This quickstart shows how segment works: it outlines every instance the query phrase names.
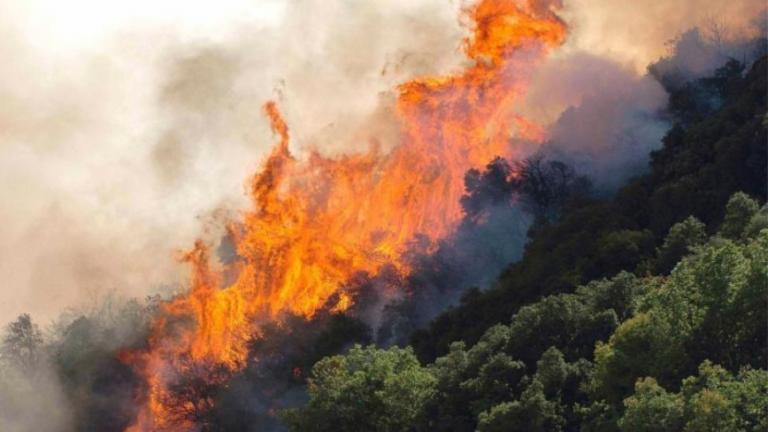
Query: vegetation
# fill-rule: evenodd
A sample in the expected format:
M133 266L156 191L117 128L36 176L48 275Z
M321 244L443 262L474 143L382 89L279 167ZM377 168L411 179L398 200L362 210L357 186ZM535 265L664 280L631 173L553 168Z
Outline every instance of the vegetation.
M508 431L761 431L768 423L768 372L762 369L768 359L766 325L768 312L768 228L751 237L741 235L748 224L763 217L752 199L736 193L729 201L726 216L719 230L683 257L668 276L638 276L625 272L578 287L573 293L551 295L520 309L507 325L493 325L469 348L465 342L454 342L447 353L422 368L407 349L353 348L348 354L326 358L316 364L310 377L308 406L285 413L294 431L326 430L328 426L339 430ZM689 218L669 230L672 237L699 223ZM407 422L387 424L387 413ZM736 215L742 216L737 230L729 221ZM667 238L663 244L672 244L674 238Z
M679 244L680 237L691 233L679 232L666 247L663 243L673 225L692 216L703 224L706 232L711 232L723 222L727 203L732 194L741 192L762 202L766 201L766 158L768 134L765 126L768 62L764 56L743 76L740 68L726 66L712 79L703 79L699 85L720 93L723 100L721 108L695 121L677 121L664 139L663 147L651 155L651 172L628 183L611 198L570 201L557 221L534 227L523 257L506 269L492 288L482 293L470 291L456 307L442 314L425 330L415 334L410 341L421 360L430 361L447 352L452 341L476 342L487 328L499 322L505 322L524 305L554 293L572 292L580 285L625 271L641 274L665 274L688 245ZM673 106L671 108L678 118L687 110L696 110L696 105ZM687 86L680 90L670 89L674 99L679 92L691 91ZM744 218L734 213L733 224ZM764 220L750 229L753 235ZM665 249L662 255L657 257L657 248ZM690 226L679 230L695 230L700 228ZM691 241L702 236L694 233ZM742 204L734 203L733 211Z
M402 349L395 347L388 350L377 350L373 345L362 349L358 344L346 354L324 358L313 367L308 383L309 403L305 408L285 411L283 415L287 423L295 430L308 431L343 431L354 432L364 430L391 432L406 430L422 416L424 404L434 395L436 378L420 365L410 348Z
M467 193L462 202L468 224L483 225L485 209L515 200L532 216L533 223L523 258L507 267L489 290L468 290L459 303L410 337L410 346L378 347L370 343L383 340L358 317L323 309L313 318L287 317L282 322L263 325L251 341L247 364L240 370L205 369L192 362L171 386L170 415L194 421L201 431L293 430L298 431L526 431L643 432L755 431L768 429L768 329L768 210L766 205L768 59L762 58L746 74L742 63L730 62L711 77L686 83L657 76L671 94L668 116L674 124L651 159L650 170L609 197L589 196L590 183L564 164L537 158L511 164L502 159L493 160L484 171L470 171L466 178ZM156 312L157 298L143 303L129 301L69 316L44 334L27 314L7 325L0 346L0 421L0 429L14 430L15 424L39 424L38 430L123 431L136 416L135 396L142 384L120 356L146 345L148 324ZM461 268L435 279L442 284L454 283ZM72 408L65 414L54 410L64 399ZM378 300L359 297L361 308ZM54 426L36 421L49 418Z
M759 206L766 201L766 80L768 63L764 57L746 74L733 61L710 78L672 89L670 112L676 123L665 138L663 148L652 154L651 173L632 181L611 198L560 200L554 213L542 205L523 258L505 271L490 291L470 290L457 306L440 315L426 330L416 333L411 341L423 364L417 372L433 376L432 387L418 389L429 397L399 430L412 431L753 431L766 429L768 418L767 326L768 318L768 210ZM304 421L317 424L333 417L335 427L347 427L330 413L343 410L350 418L366 418L366 405L352 402L336 407L339 399L327 398L340 384L314 380L307 407L289 412L291 430L308 430ZM483 172L470 173L465 209L481 208L484 201L507 197L512 186L504 180L511 167L498 159ZM401 352L401 348L377 349L372 346L365 349L369 356L384 359ZM723 101L718 109L699 103L702 89ZM323 374L325 359L313 369L313 374ZM376 371L368 380L387 381ZM325 414L313 407L335 406ZM334 361L343 364L347 356L336 356ZM383 430L369 424L366 430Z

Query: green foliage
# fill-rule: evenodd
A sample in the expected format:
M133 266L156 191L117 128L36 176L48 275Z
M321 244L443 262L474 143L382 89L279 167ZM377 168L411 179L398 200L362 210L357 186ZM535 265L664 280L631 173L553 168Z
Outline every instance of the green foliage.
M313 367L308 386L310 400L307 407L284 411L281 415L292 430L301 431L406 431L416 422L426 401L433 396L436 378L420 365L410 349L391 348L387 350L381 350L371 346L363 348L357 344L348 354L324 358Z
M537 370L536 374L538 381L542 384L542 388L545 394L549 395L553 395L557 394L565 382L568 372L568 366L564 359L563 355L556 347L551 347L545 352L537 363Z
M730 431L741 432L764 430L768 427L768 371L746 369L734 376L723 368L707 361L700 365L698 375L684 379L680 393L669 393L659 386L652 377L638 380L634 394L623 402L627 410L619 422L621 430L629 432L659 431L712 432Z
M757 236L759 232L764 229L768 229L768 207L763 206L757 213L753 215L746 227L743 234L746 239L753 238Z
M531 366L546 349L552 346L558 347L569 359L590 358L595 341L607 339L622 319L625 319L633 308L632 299L645 289L644 283L629 273L621 273L612 279L596 281L577 289L575 294L563 294L547 297L531 305L523 307L513 317L509 326L511 334L508 350Z
M259 334L250 341L248 358L257 359L247 363L244 369L231 374L226 386L220 386L216 389L215 400L205 419L212 431L228 431L274 430L280 428L282 422L272 414L276 411L296 405L297 395L303 393L307 376L311 372L312 366L323 358L344 352L353 344L368 345L371 341L370 329L361 321L349 315L322 311L311 319L301 316L284 316L282 321L261 325Z
M550 401L545 397L542 384L535 380L522 394L520 400L498 404L486 412L479 414L478 432L557 432L563 430L564 420L560 414L561 406L556 402Z
M705 225L695 217L691 216L672 226L662 245L657 252L657 256L655 262L655 269L658 274L668 274L684 255L686 255L690 252L692 247L703 244L707 238Z
M608 344L599 343L595 349L595 369L593 387L594 393L614 404L618 403L627 395L631 393L635 380L640 376L656 376L678 370L681 366L683 350L681 342L669 336L670 328L662 328L667 322L658 322L649 314L641 313L623 323L611 337Z
M687 402L687 422L686 431L741 431L764 430L768 428L768 373L764 370L743 369L735 376L721 367L706 361L700 366L698 375L684 380L682 392Z
M736 240L740 239L745 230L752 218L758 211L758 203L743 192L738 192L731 196L727 204L724 219L718 233L724 237Z
M652 378L639 379L635 386L635 393L624 401L626 411L619 423L622 430L636 432L676 432L681 430L683 425L684 405L679 395L669 393L657 384L656 380Z
M765 331L768 291L768 229L741 243L719 237L705 238L702 224L690 217L675 226L660 249L668 258L687 252L668 277L639 277L625 271L610 279L590 282L569 294L552 295L520 308L507 325L492 325L472 347L462 342L453 343L448 353L427 367L436 380L434 393L413 429L441 431L580 430L587 432L707 430L699 419L718 416L706 422L724 430L739 430L740 424L759 424L762 413L758 407L761 379L766 372L749 370L740 375L750 384L719 389L691 390L697 381L681 379L694 373L701 362L710 358L732 371L747 365L758 368L766 361ZM714 376L705 367L699 375Z
M474 431L482 414L487 429L511 416L518 416L523 408L540 399L536 394L541 393L548 403L535 406L557 406L559 419L554 423L571 428L579 421L573 409L574 403L587 401L582 388L591 371L591 363L583 358L590 358L595 342L609 337L621 319L629 317L634 309L633 300L647 289L643 281L628 273L622 273L613 279L596 281L578 289L576 293L551 296L521 309L512 319L509 325L497 325L492 327L469 349L461 342L453 344L448 354L437 359L430 367L438 381L436 395L428 410L428 430ZM537 426L526 423L521 423L531 428Z
M615 403L630 393L636 379L645 376L652 376L671 386L693 370L699 362L709 358L732 369L745 365L762 366L767 358L765 345L766 299L768 291L768 231L763 231L758 238L747 244L736 244L729 241L712 243L698 249L694 255L683 259L665 282L639 299L640 312L620 325L607 344L599 344L596 349L595 392Z
M765 426L766 371L758 370L768 359L765 341L768 303L768 216L750 196L765 202L766 132L764 124L767 60L762 59L745 77L736 63L730 64L711 80L681 87L672 104L677 123L664 139L664 147L652 155L651 172L625 186L612 198L558 202L556 212L541 211L522 260L506 269L493 289L468 291L458 306L446 312L411 340L420 358L429 364L422 368L409 351L354 348L348 355L324 358L312 369L308 406L282 414L293 430L396 430L469 432L516 431L581 431L585 432L755 430ZM497 159L484 172L470 172L467 177L469 194L462 202L468 215L475 215L484 205L508 198L510 166ZM700 105L696 86L705 86L724 101L722 107ZM546 209L547 201L533 203ZM530 196L549 197L536 191Z
M488 327L508 319L524 306L550 295L570 292L589 281L613 276L621 271L666 274L689 247L699 243L702 231L700 226L685 218L694 217L712 232L725 220L723 226L729 237L736 231L754 237L761 228L768 226L768 215L761 212L751 220L745 217L753 208L742 195L737 195L729 215L724 218L726 203L739 190L763 203L766 199L766 169L768 132L764 124L768 75L768 59L762 57L745 76L735 64L728 64L712 80L700 83L711 88L724 102L719 108L691 114L700 104L680 103L689 98L697 86L673 89L672 101L678 103L679 119L663 140L665 146L652 154L651 172L631 182L610 198L579 202L562 208L557 221L536 228L521 260L506 269L495 286L484 292L466 296L458 306L445 312L431 323L429 328L414 335L411 341L421 360L430 361L447 352L453 341L477 342ZM671 228L680 221L685 224L672 232Z

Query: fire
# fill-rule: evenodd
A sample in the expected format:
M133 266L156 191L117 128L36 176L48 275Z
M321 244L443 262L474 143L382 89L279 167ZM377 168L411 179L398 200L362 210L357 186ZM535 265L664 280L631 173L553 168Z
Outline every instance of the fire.
M249 337L258 331L258 323L279 318L284 311L310 317L324 305L340 312L350 307L355 300L339 289L357 271L375 272L386 263L405 273L409 267L402 254L417 234L435 240L450 234L462 216L459 200L463 192L463 175L469 168L482 166L496 156L515 156L509 142L512 131L527 139L542 139L542 131L534 123L513 114L515 105L526 86L525 74L535 60L563 42L567 30L551 9L550 2L497 0L485 0L463 12L474 23L463 50L475 64L456 76L421 78L401 85L395 110L403 132L402 144L385 154L374 146L369 152L327 159L314 151L304 162L293 157L289 150L290 130L273 101L263 107L279 140L259 172L248 182L254 209L229 227L238 259L213 269L206 244L199 242L181 258L193 267L190 292L165 304L154 323L147 350L126 355L146 380L140 415L128 431L192 430L195 418L177 413L213 403L203 393L188 401L173 400L173 386L179 386L180 377L201 372L212 385L225 378L215 370L234 371L245 364Z

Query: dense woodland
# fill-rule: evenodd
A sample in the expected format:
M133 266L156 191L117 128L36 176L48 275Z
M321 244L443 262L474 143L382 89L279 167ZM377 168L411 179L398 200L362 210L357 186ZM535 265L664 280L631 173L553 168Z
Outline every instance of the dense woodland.
M293 431L369 430L390 431L756 431L768 429L768 333L768 209L759 207L766 201L766 82L768 62L763 57L745 75L739 62L729 62L712 77L670 86L669 113L675 121L661 149L651 155L651 173L632 181L609 199L590 199L581 194L563 203L556 218L537 217L523 259L509 266L489 291L469 291L457 306L448 310L412 338L410 346L384 349L356 346L346 354L324 358L313 367L308 386L310 402L304 407L281 413ZM493 162L485 173L493 179L498 164ZM724 100L716 109L710 105L712 96Z
M468 221L480 221L485 202L505 202L524 207L533 219L523 257L507 267L488 290L470 289L460 300L404 341L383 343L365 323L353 315L322 312L312 322L289 316L287 325L266 326L251 344L253 363L233 375L219 369L193 371L175 387L178 397L206 401L193 409L180 403L177 416L194 420L206 431L290 430L295 431L697 431L758 431L768 429L768 333L768 213L766 209L768 121L766 106L768 60L764 57L749 67L733 59L708 78L685 80L658 72L656 77L671 95L667 115L672 125L659 150L652 153L649 171L607 197L590 193L589 182L564 164L538 156L523 162L491 161L486 170L467 173L467 194L462 201ZM0 378L0 418L53 415L44 406L20 408L24 400L46 392L46 386L57 383L73 412L66 414L75 431L122 431L136 414L134 400L140 380L120 359L121 353L142 347L159 298L106 304L96 309L69 314L45 333L25 314L7 326L2 341L2 374ZM221 384L210 385L200 377L223 373Z

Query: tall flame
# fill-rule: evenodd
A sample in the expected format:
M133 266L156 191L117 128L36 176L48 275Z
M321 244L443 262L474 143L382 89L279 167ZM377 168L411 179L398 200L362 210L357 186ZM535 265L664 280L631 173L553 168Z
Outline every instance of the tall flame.
M274 101L263 107L279 140L257 175L249 183L254 209L229 227L238 258L216 270L210 269L208 247L200 241L182 258L193 267L190 292L164 304L154 324L147 351L126 354L126 360L133 363L146 381L139 417L128 431L191 430L195 420L174 415L171 386L175 379L193 370L221 367L230 371L243 367L247 354L247 340L264 320L277 319L283 311L310 317L332 299L337 299L334 310L348 309L352 300L339 289L356 271L376 272L383 264L393 264L400 272L409 272L403 254L409 242L419 234L435 240L450 234L462 215L459 200L463 192L463 175L468 169L483 165L496 156L514 157L509 141L513 133L528 139L540 139L542 132L535 124L512 113L526 85L525 75L534 61L564 41L566 28L553 12L552 1L484 0L463 11L474 24L463 48L474 64L459 75L422 78L400 85L396 113L404 134L401 144L385 155L375 147L365 153L328 158L314 152L304 161L296 160L289 151L290 132ZM190 404L212 404L202 395ZM219 375L211 372L206 379L215 385Z

